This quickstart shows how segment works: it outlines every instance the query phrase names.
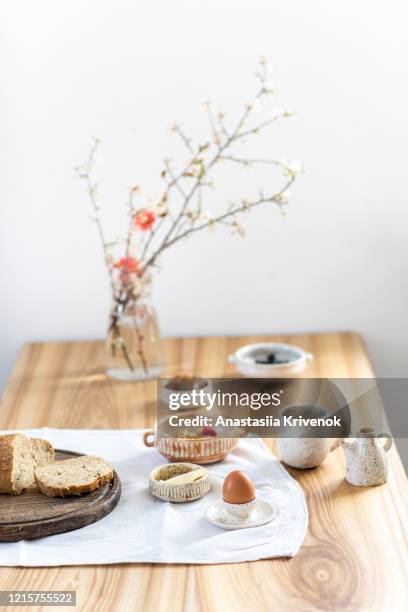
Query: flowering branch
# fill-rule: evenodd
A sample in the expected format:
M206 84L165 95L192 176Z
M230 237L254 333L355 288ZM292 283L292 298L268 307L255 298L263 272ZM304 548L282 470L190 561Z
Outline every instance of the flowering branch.
M276 92L269 80L270 68L263 58L256 76L259 81L259 87L253 99L246 105L240 117L232 127L227 125L225 113L215 113L211 100L205 103L204 109L208 116L210 128L210 137L206 143L196 145L178 124L174 124L171 129L180 139L188 154L188 159L179 170L174 168L171 160L165 160L161 176L166 185L159 198L153 203L136 206L136 196L142 196L139 187L130 188L128 206L129 224L125 242L125 256L114 261L110 249L117 245L106 241L99 213L97 198L97 185L93 177L98 141L93 142L87 161L78 170L79 175L86 183L110 279L115 306L111 316L110 330L115 348L119 345L129 369L134 367L120 330L120 318L129 306L136 303L147 293L150 283L150 270L154 268L163 252L178 242L194 233L216 225L226 225L239 234L244 236L244 229L238 220L239 216L265 203L275 204L281 209L290 201L289 189L302 169L300 162L261 158L248 158L235 154L234 147L245 139L258 134L280 118L291 117L293 110L275 108L267 118L250 125L253 110L259 105L261 99L272 95ZM256 199L250 200L242 198L239 204L232 205L212 216L206 211L205 204L207 189L213 186L212 179L213 170L225 161L248 168L257 165L271 165L281 170L287 181L277 192L266 195L261 191ZM136 317L133 318L138 344L137 355L146 373L148 365L143 349L144 335Z
M189 229L178 235L172 240L166 243L166 245L162 248L160 252L164 250L168 248L178 241L197 231L207 228L216 223L220 223L223 221L240 213L246 212L266 202L274 203L280 206L284 203L284 196L287 191L294 181L296 177L292 177L285 185L281 192L276 193L272 196L264 197L261 192L259 199L251 202L245 201L241 205L236 207L213 219L211 219L195 227L190 227ZM153 263L149 260L146 265ZM155 257L161 253L158 253L152 256Z

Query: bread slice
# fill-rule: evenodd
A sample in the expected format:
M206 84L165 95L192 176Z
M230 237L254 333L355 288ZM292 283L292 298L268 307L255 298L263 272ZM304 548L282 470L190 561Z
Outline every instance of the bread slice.
M0 436L0 493L5 493L19 495L26 489L35 485L34 476L34 472L35 468L55 460L55 452L50 443L44 440L28 438L22 434L16 434L9 434Z
M38 467L43 466L55 461L55 451L51 444L46 440L35 438L31 438L33 463L33 476L31 485L29 487L30 490L34 490L38 487L35 482L34 475L35 469Z
M55 451L51 444L46 440L35 438L31 438L32 448L32 452L34 464L34 468L53 462L55 459Z
M109 463L100 457L92 456L82 456L55 462L35 469L35 480L37 485L41 492L50 497L78 495L95 490L113 478L113 468Z

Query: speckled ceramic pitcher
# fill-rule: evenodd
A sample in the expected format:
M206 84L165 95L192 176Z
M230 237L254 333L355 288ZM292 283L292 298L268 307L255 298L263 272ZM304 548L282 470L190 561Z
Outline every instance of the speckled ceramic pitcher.
M386 453L392 446L392 439L390 435L385 433L377 434L372 429L366 428L359 431L359 437L342 439L341 443L343 447L346 461L346 480L351 484L357 486L375 486L380 485L386 482L388 477L388 464ZM380 438L386 438L385 445L381 442Z

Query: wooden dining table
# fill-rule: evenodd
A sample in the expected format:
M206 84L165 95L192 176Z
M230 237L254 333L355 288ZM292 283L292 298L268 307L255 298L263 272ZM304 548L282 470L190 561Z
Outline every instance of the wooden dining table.
M407 525L408 495L407 478L395 445L389 451L389 480L385 485L372 488L353 487L345 481L345 467L342 448L335 450L319 468L304 471L288 470L304 490L309 512L309 526L303 545L295 557L231 564L217 564L217 550L214 548L214 563L209 565L128 563L113 565L47 567L46 557L43 567L0 567L0 590L75 590L77 594L77 609L93 611L198 611L219 612L259 610L288 611L342 610L370 610L391 612L408 608L408 564ZM70 342L29 343L22 348L3 395L0 413L0 429L11 430L42 427L91 429L150 428L155 422L156 382L126 383L113 381L104 372L104 344L98 341ZM279 336L178 338L165 340L167 376L181 372L209 377L221 377L235 374L233 365L228 363L228 355L241 345L261 341L278 341L296 344L314 355L305 372L304 377L353 378L372 378L374 372L362 339L357 333L317 333ZM274 440L268 440L269 447L274 450ZM52 556L52 538L48 553ZM135 456L135 471L139 465Z

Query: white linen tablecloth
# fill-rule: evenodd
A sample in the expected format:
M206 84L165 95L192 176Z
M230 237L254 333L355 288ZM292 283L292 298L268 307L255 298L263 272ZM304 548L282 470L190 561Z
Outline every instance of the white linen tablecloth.
M122 495L118 505L111 514L96 523L75 531L31 541L0 543L0 566L49 566L137 562L206 564L239 562L276 557L292 557L297 553L306 533L308 516L304 494L296 481L290 476L260 439L243 439L225 461L209 466L212 487L209 493L199 500L188 503L176 504L160 501L148 493L148 477L153 468L166 462L155 449L145 447L142 440L142 430L70 430L43 428L23 431L26 435L47 439L57 448L102 456L113 464L122 481ZM243 470L253 479L258 496L269 501L277 508L278 515L271 523L255 528L227 531L208 523L204 516L206 508L220 498L223 479L233 469Z

